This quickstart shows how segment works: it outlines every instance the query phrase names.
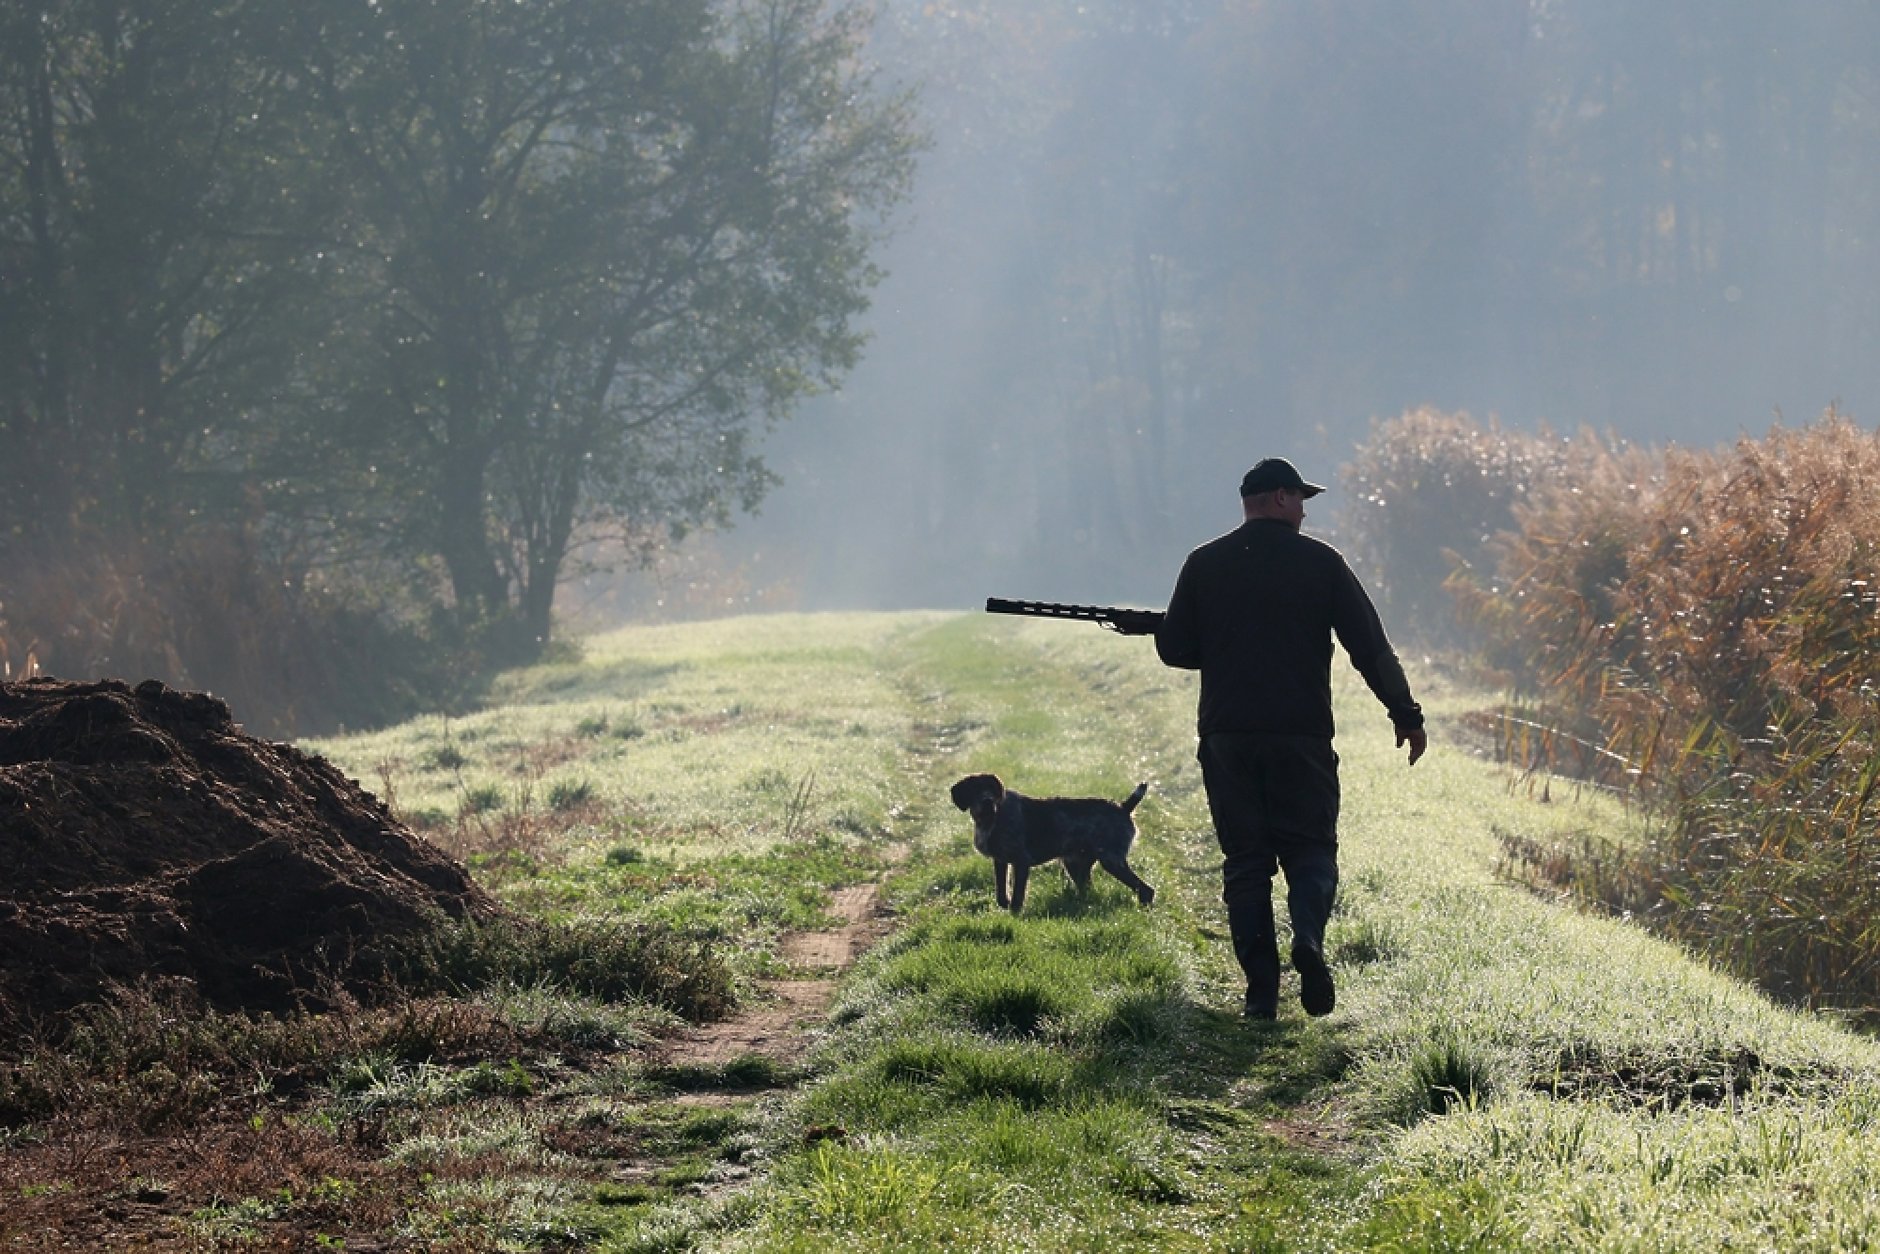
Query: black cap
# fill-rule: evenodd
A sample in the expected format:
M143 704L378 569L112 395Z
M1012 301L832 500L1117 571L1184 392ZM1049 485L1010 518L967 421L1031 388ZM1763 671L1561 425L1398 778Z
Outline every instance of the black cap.
M1325 491L1325 487L1305 482L1294 466L1287 459L1275 457L1261 460L1246 473L1240 485L1240 496L1245 498L1284 488L1299 491L1304 497L1309 498Z

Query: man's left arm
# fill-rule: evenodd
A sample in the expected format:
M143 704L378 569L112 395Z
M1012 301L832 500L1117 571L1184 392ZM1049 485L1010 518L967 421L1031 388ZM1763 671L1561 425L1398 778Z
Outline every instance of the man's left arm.
M1409 746L1409 764L1414 765L1428 748L1423 712L1413 697L1402 665L1390 642L1371 599L1347 564L1339 562L1339 581L1334 593L1334 632L1369 688L1386 708L1396 731L1396 747Z

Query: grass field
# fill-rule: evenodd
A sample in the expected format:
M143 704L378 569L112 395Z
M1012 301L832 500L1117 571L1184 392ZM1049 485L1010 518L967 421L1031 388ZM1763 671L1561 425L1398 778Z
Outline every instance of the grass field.
M1243 1022L1218 897L1218 866L1192 753L1193 677L1160 668L1149 645L1072 625L932 614L781 617L626 630L588 641L583 659L507 676L484 712L315 745L472 863L500 897L530 914L670 921L721 945L747 992L791 969L775 943L786 930L827 926L831 891L884 879L896 929L851 972L806 1067L784 1075L752 1066L749 1093L686 1106L627 1050L610 1071L515 1064L535 1106L504 1105L501 1074L483 1077L476 1102L435 1096L469 1082L445 1069L354 1078L352 1089L405 1112L386 1126L387 1157L488 1165L476 1174L437 1172L476 1205L430 1207L411 1239L471 1248L1121 1250L1867 1250L1880 1226L1880 1051L1829 1021L1790 1013L1622 921L1585 917L1496 879L1497 832L1559 840L1585 830L1624 834L1637 820L1604 798L1517 784L1448 738L1449 719L1480 699L1423 677L1434 748L1414 770L1392 746L1385 716L1351 676L1340 675L1344 888L1328 941L1340 983L1338 1013L1310 1021L1290 1002L1275 1025ZM990 874L944 790L960 774L990 770L1024 792L1120 796L1147 778L1136 866L1161 894L1148 912L1103 875L1087 899L1044 870L1020 919L993 909ZM606 1144L660 1163L648 1184L609 1184ZM577 1170L550 1127L615 1129Z

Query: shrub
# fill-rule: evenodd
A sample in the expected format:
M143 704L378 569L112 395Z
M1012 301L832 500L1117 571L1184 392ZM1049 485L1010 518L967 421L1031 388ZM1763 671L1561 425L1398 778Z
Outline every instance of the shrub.
M1880 543L1880 512L1865 489L1880 468L1880 443L1832 414L1816 427L1740 442L1726 453L1665 452L1651 474L1629 457L1614 456L1581 465L1573 478L1544 485L1518 514L1520 527L1501 540L1498 581L1473 606L1520 686L1594 717L1641 773L1675 764L1675 751L1715 729L1736 739L1760 739L1768 726L1853 710L1873 678L1871 646L1880 641L1873 554Z

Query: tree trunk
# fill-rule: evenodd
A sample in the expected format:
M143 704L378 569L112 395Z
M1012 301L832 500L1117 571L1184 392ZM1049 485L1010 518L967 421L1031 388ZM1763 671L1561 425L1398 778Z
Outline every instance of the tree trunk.
M497 565L489 540L488 473L496 445L484 428L485 389L488 377L479 343L471 295L455 283L438 304L438 322L444 362L445 443L442 449L440 506L442 530L438 546L450 573L456 605L486 620L508 608L508 585ZM453 271L447 260L439 269L448 276Z
M599 422L591 419L574 439L564 442L545 475L540 534L531 536L527 554L527 585L522 591L523 624L537 644L547 644L552 630L552 607L562 565L572 538L575 513L582 491L584 452L596 437ZM591 403L598 412L605 394L601 388Z
M507 608L507 586L495 563L489 544L484 498L488 456L475 441L452 440L442 461L443 480L440 486L441 524L439 547L451 578L456 605L486 619Z
M55 131L55 110L49 58L42 44L26 51L28 136L24 173L29 207L32 304L41 320L37 359L39 378L32 400L15 410L23 435L8 448L9 457L18 457L10 485L18 492L16 526L64 542L74 533L80 495L76 483L85 443L72 426L69 355L73 341L54 222L65 176Z

